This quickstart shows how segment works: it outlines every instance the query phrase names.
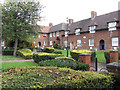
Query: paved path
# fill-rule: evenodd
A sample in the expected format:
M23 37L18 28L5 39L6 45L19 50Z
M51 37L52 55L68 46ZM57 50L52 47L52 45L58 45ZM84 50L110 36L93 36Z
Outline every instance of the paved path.
M0 61L0 63L4 63L11 62L27 62L25 61L29 62L33 62L35 60L31 59L28 59L30 60L14 60L4 61Z

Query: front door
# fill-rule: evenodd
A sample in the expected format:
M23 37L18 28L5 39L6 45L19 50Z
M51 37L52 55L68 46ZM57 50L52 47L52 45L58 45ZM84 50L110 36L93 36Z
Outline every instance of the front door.
M104 40L100 40L100 50L105 50L105 44Z

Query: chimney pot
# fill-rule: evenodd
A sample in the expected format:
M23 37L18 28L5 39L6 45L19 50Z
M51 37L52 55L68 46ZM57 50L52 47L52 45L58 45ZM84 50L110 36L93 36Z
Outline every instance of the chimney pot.
M49 23L49 26L52 27L53 25L53 23Z
M75 21L73 19L69 19L69 24L71 24Z
M97 16L97 12L93 11L91 11L91 19L93 19Z

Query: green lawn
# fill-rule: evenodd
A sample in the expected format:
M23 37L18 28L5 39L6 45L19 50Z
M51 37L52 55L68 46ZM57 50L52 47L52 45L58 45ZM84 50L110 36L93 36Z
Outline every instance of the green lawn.
M97 52L96 55L98 62L106 62L106 60L104 56L104 52Z
M62 51L62 53L63 55L67 56L67 50L57 49L54 50L57 51ZM68 55L70 55L70 50L68 50Z
M20 57L17 57L5 55L4 56L0 56L0 60L4 61L9 60L24 60L24 59Z
M8 63L0 63L2 64L2 68L3 70L8 69L12 67L24 67L31 66L35 66L39 65L33 62L10 62Z

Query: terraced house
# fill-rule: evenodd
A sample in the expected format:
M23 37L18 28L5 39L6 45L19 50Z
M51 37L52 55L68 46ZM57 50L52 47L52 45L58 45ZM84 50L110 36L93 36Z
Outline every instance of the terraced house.
M46 30L49 32L44 33L44 31L39 33L44 34L48 35L46 36L48 37L39 37L43 39L39 39L36 41L36 45L37 47L39 43L40 42L44 43L45 41L47 42L46 44L41 44L41 46L47 46L54 47L54 43L58 43L60 46L64 46L66 47L68 43L69 48L72 49L90 49L98 51L103 50L112 49L116 49L120 50L120 21L119 14L120 16L120 11L116 11L108 13L103 15L97 16L97 12L93 11L91 13L91 17L87 19L82 20L77 22L73 22L73 19L69 19L69 23L63 23L53 26L50 23L49 28L49 30ZM67 36L68 38L68 42L67 41ZM38 40L39 40L41 41L38 42Z

